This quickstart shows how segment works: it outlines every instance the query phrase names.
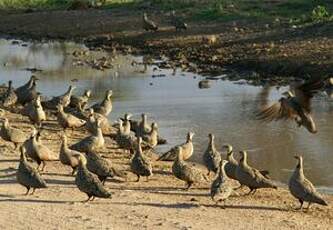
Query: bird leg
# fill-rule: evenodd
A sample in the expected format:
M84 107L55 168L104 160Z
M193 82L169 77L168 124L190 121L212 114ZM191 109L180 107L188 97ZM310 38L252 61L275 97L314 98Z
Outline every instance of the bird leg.
M26 191L25 195L28 195L30 190L30 188L28 187L26 187L27 191Z
M32 195L33 195L36 189L37 188L33 188L33 190L31 194Z
M312 202L309 202L307 207L306 210L306 211L310 211L309 210L311 203Z
M194 182L187 182L187 185L186 190L189 190L193 183Z
M88 199L81 202L86 203L89 201L90 201L91 196L89 195L88 194Z
M250 188L250 191L245 195L253 195L256 191L256 189Z
M42 166L43 164L41 171L42 172L43 172L46 165L45 161L42 161Z
M139 182L140 178L140 175L137 175L137 179L136 182Z
M303 201L299 199L300 204L301 204L299 208L295 209L298 210L302 210L303 206Z
M244 187L243 186L242 183L240 186L234 189L234 190L238 190Z
M149 176L146 177L146 182L149 182Z
M72 171L71 175L74 175L76 173L77 169L77 167L74 167Z
M95 197L94 195L91 200L92 201L94 201Z
M210 170L208 170L207 175L208 176L210 176Z

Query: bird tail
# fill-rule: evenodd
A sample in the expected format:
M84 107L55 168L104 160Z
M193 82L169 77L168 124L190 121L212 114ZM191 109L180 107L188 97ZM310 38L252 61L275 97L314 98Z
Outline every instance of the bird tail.
M318 196L315 198L317 200L315 202L322 205L327 206L328 206L328 204L322 197Z
M172 149L167 152L161 155L157 160L158 161L173 161L174 159L175 158L173 149Z
M111 170L112 168L112 172L115 176L126 179L127 175L125 172L119 170L112 167Z

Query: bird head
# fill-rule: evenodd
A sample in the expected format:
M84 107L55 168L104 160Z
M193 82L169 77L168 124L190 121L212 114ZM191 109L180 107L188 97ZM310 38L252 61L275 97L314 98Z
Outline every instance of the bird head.
M223 145L223 147L221 148L226 149L227 153L227 155L231 155L233 151L233 147L229 144L225 144L227 145Z

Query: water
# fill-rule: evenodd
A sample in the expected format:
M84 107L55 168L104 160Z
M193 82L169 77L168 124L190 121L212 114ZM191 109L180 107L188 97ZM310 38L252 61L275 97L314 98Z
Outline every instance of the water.
M278 122L267 124L263 124L253 119L253 113L260 103L260 93L265 89L258 87L224 81L213 81L211 89L198 89L198 82L202 77L189 73L178 73L173 77L171 69L155 73L150 67L146 73L140 73L144 67L130 65L134 58L137 62L143 59L126 56L118 56L115 60L115 69L104 71L93 70L89 67L73 66L72 51L84 47L73 43L56 43L34 44L27 43L27 46L13 45L10 41L0 40L0 84L4 83L11 79L16 87L27 81L31 73L25 70L28 66L44 70L35 74L41 79L38 83L38 89L44 96L61 95L67 88L69 83L77 86L76 93L81 93L87 88L93 89L93 101L101 100L105 90L111 88L114 92L114 110L110 117L110 121L115 121L126 112L130 112L138 119L143 111L148 114L149 119L157 121L161 135L167 139L169 144L158 148L159 151L164 151L177 144L184 142L186 134L189 130L194 131L195 155L192 160L199 161L208 141L208 133L214 133L216 137L216 145L220 151L223 144L228 143L232 144L237 152L242 149L248 150L250 164L260 169L268 169L271 173L271 177L281 182L286 183L296 163L294 154L302 154L305 159L305 174L322 190L329 193L333 193L333 176L332 172L333 158L332 148L333 144L333 124L333 117L331 112L333 108L332 102L324 96L316 98L313 103L315 120L320 131L316 134L311 134L302 128L297 128L293 122ZM270 100L278 99L280 94L284 89L278 90L272 87ZM152 74L165 74L166 77L152 78ZM107 53L91 55L108 55ZM71 79L79 79L73 83ZM119 77L114 73L119 71Z

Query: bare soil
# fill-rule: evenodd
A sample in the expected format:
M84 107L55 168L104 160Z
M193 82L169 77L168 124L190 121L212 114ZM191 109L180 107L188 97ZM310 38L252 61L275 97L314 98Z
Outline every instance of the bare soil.
M241 20L230 22L207 22L189 21L189 29L184 32L175 32L168 22L168 13L158 11L149 13L160 26L159 32L153 33L143 31L141 23L142 11L118 8L110 10L54 11L49 11L25 13L15 13L1 12L0 17L0 34L13 37L29 38L41 40L58 39L69 39L79 41L90 40L87 44L91 48L100 48L108 50L117 49L129 53L151 55L157 58L163 56L169 57L169 62L166 67L179 67L187 71L197 72L202 74L217 75L224 73L226 69L237 70L238 74L228 76L234 79L242 78L238 72L253 71L245 76L255 84L262 84L268 82L278 84L284 83L292 77L302 78L315 77L329 77L333 71L333 22L319 23L313 25L292 27L292 25L282 20L275 22L262 22ZM100 35L107 35L108 39L101 39Z
M115 178L106 182L106 188L112 192L112 199L96 199L92 202L82 203L88 197L78 190L74 182L74 177L70 175L71 169L62 165L59 161L48 162L46 170L42 175L46 180L49 187L47 189L37 190L34 195L25 196L25 188L19 185L16 181L15 173L18 166L19 154L14 148L13 144L0 139L0 229L7 229L166 229L305 229L332 229L333 223L333 208L313 205L308 212L294 210L299 204L285 188L274 190L267 189L259 190L255 195L245 196L246 190L239 191L240 195L231 197L224 208L222 203L217 205L211 201L209 194L210 182L198 184L188 191L184 190L184 183L171 175L171 163L155 162L152 158L154 174L147 183L143 177L140 182L134 182L137 178L129 170L130 156L128 152L118 148L115 142L107 137L107 145L100 153L109 160L117 168L127 172L127 179ZM57 154L59 154L61 129L52 118L45 125L42 131L42 141ZM32 128L31 123L24 117L7 111L1 115L7 117L14 127L18 127L29 134ZM88 134L83 131L77 130L73 132L68 130L66 133L72 144ZM329 203L333 203L333 196L325 194L325 198Z

